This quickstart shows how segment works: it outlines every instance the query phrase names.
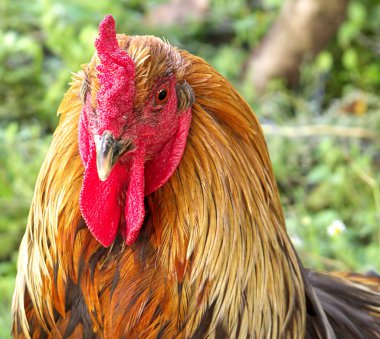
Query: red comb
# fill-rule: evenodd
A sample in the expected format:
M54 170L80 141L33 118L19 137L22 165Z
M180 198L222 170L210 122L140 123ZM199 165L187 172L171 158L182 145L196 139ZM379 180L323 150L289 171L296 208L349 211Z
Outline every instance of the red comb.
M117 139L120 135L123 124L119 121L131 113L133 107L135 66L133 61L127 53L119 47L116 35L115 25L115 21L112 15L107 15L102 21L99 26L99 36L94 43L101 63L96 67L99 72L98 77L100 84L100 89L97 94L97 114L99 118L98 134L102 135L105 130L112 132Z

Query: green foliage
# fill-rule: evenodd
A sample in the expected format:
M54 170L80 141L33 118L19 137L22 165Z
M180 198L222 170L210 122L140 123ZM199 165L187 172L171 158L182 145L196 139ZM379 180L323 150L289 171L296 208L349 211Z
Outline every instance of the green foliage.
M379 134L376 140L361 140L354 136L352 130L347 130L345 137L331 137L326 129L327 136L310 136L304 139L300 137L286 139L280 134L272 133L267 136L268 145L286 213L288 230L292 237L297 239L295 243L306 265L322 269L339 270L364 271L370 269L380 270L379 256L380 240L380 173L379 169L380 165L378 157L380 153ZM350 128L362 128L367 131L380 131L380 102L379 98L361 92L357 92L336 101L325 111L323 116L316 116L311 112L305 116L296 108L295 117L285 120L286 115L281 115L277 122L278 126L292 126L295 133L306 126L311 129L317 124ZM347 111L353 103L364 103L370 107L363 116L358 116ZM267 116L274 116L273 106L263 105L260 110ZM336 234L332 231L336 223L342 223L344 229Z
M5 262L0 265L0 294L1 298L0 311L0 337L5 339L6 338L11 338L10 331L12 322L10 308L13 290L14 289L15 271L15 260Z
M2 165L0 168L0 199L1 205L4 211L0 216L0 260L9 257L13 250L17 248L26 223L26 218L33 192L37 172L40 167L50 139L49 135L45 136L41 133L41 129L37 124L19 127L17 123L13 122L4 127L0 136L0 162Z
M292 126L295 134L304 126L323 125L357 127L376 132L380 131L380 98L369 93L380 93L379 28L380 5L377 0L351 0L346 21L328 47L317 56L314 61L302 67L300 88L292 92L286 90L281 81L274 81L265 97L256 99L251 84L242 82L243 66L251 51L260 41L275 18L283 2L279 0L251 1L211 0L210 10L202 21L189 20L185 26L167 27L152 27L144 18L164 1L123 0L110 2L83 0L68 0L64 2L56 0L19 1L1 0L0 5L0 126L0 298L0 338L8 338L10 331L10 304L14 281L17 250L24 228L37 174L47 150L57 119L55 112L70 80L71 72L78 72L81 64L87 62L94 52L93 41L97 33L97 25L107 12L116 17L118 31L130 34L152 34L165 37L172 43L204 58L232 82L254 107L263 123L273 126ZM287 226L295 245L307 265L323 269L345 269L362 271L372 267L380 271L379 257L380 235L380 157L379 141L354 137L310 136L302 139L267 133L268 144L286 213Z
M380 88L380 63L374 61L379 59L379 48L380 44L379 37L378 15L380 14L380 4L378 1L366 0L364 1L351 1L348 8L347 19L341 27L335 39L330 43L329 53L333 61L330 66L329 75L334 74L335 79L329 82L326 87L327 99L342 95L356 88L366 89L377 92Z

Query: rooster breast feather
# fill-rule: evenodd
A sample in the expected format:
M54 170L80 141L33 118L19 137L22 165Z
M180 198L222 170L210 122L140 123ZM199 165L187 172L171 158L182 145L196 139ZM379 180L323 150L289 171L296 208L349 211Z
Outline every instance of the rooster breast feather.
M203 337L302 338L379 338L380 310L379 279L375 277L332 276L304 269L287 235L282 209L264 137L259 122L248 105L228 82L203 60L153 37L132 37L118 35L118 46L129 55L135 66L133 107L136 112L141 112L158 79L170 77L179 84L176 88L177 111L181 112L191 107L191 125L187 136L185 149L177 167L163 185L146 195L143 202L144 220L135 242L125 243L125 221L121 218L112 243L106 248L94 237L81 213L80 197L85 169L79 149L78 128L84 104L95 109L101 85L98 75L100 59L97 55L76 75L59 108L61 118L37 180L26 231L20 249L16 285L13 302L14 337L149 337L168 337L199 338Z

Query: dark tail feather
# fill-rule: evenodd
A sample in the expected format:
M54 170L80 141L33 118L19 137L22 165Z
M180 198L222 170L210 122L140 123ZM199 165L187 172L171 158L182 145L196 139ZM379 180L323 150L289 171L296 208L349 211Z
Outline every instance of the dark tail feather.
M306 290L308 305L308 338L325 337L322 333L328 332L332 328L336 338L359 339L380 339L380 293L377 292L373 282L378 278L372 274L368 276L368 284L366 284L367 276L349 275L339 274L339 277L332 275L314 272L306 269L305 280ZM315 308L322 307L322 316ZM318 327L323 327L319 332Z

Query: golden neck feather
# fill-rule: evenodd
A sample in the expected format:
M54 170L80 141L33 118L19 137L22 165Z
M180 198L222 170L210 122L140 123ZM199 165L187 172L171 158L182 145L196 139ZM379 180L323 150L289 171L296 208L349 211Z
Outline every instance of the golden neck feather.
M185 266L185 283L193 285L198 303L204 312L213 302L213 318L211 327L215 327L223 314L223 326L233 336L240 329L239 336L245 330L258 338L270 336L276 338L285 333L284 337L300 337L304 336L305 312L304 287L297 257L286 233L283 213L264 137L258 121L247 104L232 87L213 69L201 59L184 53L184 58L191 58L192 64L185 79L193 87L195 94L195 103L193 107L193 119L185 153L178 169L167 184L149 198L154 214L153 219L162 265L167 265L169 271L179 263ZM195 329L202 316L202 312L197 311L193 320ZM261 323L261 327L254 326Z
M167 184L147 198L148 214L146 227L149 240L163 276L181 287L181 291L169 291L170 283L163 294L180 295L176 318L187 320L183 332L191 335L199 325L204 314L212 307L209 329L210 334L220 324L232 337L238 333L244 338L248 332L256 338L268 337L277 338L283 333L290 338L304 336L305 312L304 288L297 257L286 234L284 219L264 137L258 121L249 107L227 81L201 59L182 51L182 56L192 63L183 77L195 91L192 124L185 153L177 170ZM20 258L28 258L28 261L19 260L19 271L13 309L19 326L28 328L24 306L24 290L28 288L39 320L50 328L54 327L53 303L57 311L64 315L64 292L60 292L68 278L77 281L79 262L74 258L83 258L86 265L92 244L94 252L100 248L88 233L77 231L81 220L78 201L83 171L77 144L77 127L81 106L79 99L83 74L75 79L59 110L62 116L50 149L39 176L26 232L20 252Z

